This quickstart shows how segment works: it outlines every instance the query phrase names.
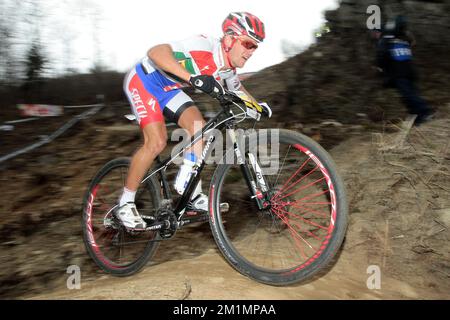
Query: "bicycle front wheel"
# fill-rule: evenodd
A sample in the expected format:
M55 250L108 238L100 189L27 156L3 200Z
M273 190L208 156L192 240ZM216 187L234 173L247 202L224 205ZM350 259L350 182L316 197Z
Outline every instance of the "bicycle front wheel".
M130 158L118 158L107 163L95 176L92 180L85 195L83 205L83 218L82 223L85 246L90 256L99 267L110 274L118 276L127 276L138 272L154 254L159 244L160 237L156 231L141 232L131 233L125 230L114 214L120 196L124 188L130 162ZM157 182L149 178L145 184L141 184L136 194L135 204L141 216L155 216L160 204L159 188Z
M261 168L266 186L261 186L251 165L247 165L254 176L257 185L259 196L263 200L264 208L260 209L252 197L239 164L223 164L218 167L212 179L210 193L210 225L217 244L223 255L232 266L244 275L263 283L273 285L286 285L310 279L329 264L336 255L343 241L346 231L348 209L344 186L337 172L336 166L326 151L313 140L301 134L286 130L271 129L265 130L266 138L261 140L261 134L251 134L245 140L246 150L241 154L252 154ZM229 204L229 212L220 213L220 204L225 202Z

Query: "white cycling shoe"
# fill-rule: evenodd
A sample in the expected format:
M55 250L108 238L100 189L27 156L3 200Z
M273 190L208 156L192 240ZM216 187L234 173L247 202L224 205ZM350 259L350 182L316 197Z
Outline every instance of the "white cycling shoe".
M190 207L192 210L201 211L208 211L208 196L202 193L199 193L195 198L191 200Z
M209 197L202 193L200 193L193 199L191 201L189 206L191 210L208 212L209 208L208 209ZM224 213L229 211L229 204L227 203L221 203L220 206L220 210L223 214Z
M139 214L134 203L128 202L122 206L117 209L116 217L117 217L127 229L135 230L138 231L145 230L146 226L146 223Z

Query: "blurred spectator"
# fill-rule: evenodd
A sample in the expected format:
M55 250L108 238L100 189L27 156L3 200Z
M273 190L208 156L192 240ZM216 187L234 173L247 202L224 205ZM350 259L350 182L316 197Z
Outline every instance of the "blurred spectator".
M434 112L420 95L419 91L416 85L417 79L417 72L414 67L412 61L412 52L411 47L415 46L416 42L413 36L407 28L407 22L405 17L399 15L393 21L389 21L382 32L375 33L373 37L379 38L377 48L377 62L378 70L383 73L385 87L393 87L397 89L410 114L417 114L415 125L418 125L430 119Z

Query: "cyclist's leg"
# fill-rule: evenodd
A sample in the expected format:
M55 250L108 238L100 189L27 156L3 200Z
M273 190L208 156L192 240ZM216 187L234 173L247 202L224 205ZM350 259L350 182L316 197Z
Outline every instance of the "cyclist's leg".
M182 128L188 131L189 135L192 136L203 128L205 124L205 122L202 115L196 106L194 105L185 110L180 116L178 121L178 125ZM203 140L201 139L196 143L195 143L191 149L196 155L197 157L201 156L203 144Z
M200 112L192 100L187 94L180 90L176 90L178 91L176 95L168 101L163 110L163 113L165 117L187 131L188 135L191 136L195 133L203 128L205 122ZM187 151L194 152L197 157L201 156L202 148L202 140L199 140L195 145Z
M136 191L142 179L156 157L166 146L167 137L167 133L160 103L165 98L159 87L152 82L152 78L142 73L143 72L139 64L136 68L132 69L126 77L124 85L124 90L131 105L132 110L136 117L144 137L144 143L133 155L126 183L126 188L132 191Z
M132 157L123 192L119 202L119 206L118 215L126 227L133 228L145 228L146 224L137 213L134 203L136 192L143 178L158 154L165 148L167 141L167 134L164 119L160 105L160 100L163 98L152 83L150 83L136 66L126 77L124 85L124 89L142 131L144 139L144 143L135 153Z
M189 135L192 136L203 128L205 124L205 122L202 115L196 106L191 106L183 112L179 118L178 123L180 127L188 131ZM193 208L199 209L207 212L208 201L208 197L203 194L202 185L202 181L200 180L194 191L193 196ZM201 157L203 145L203 139L201 139L193 145L189 150L196 155L198 159Z
M167 132L164 122L154 122L146 125L142 130L144 139L144 143L135 153L132 158L126 182L126 187L128 190L135 191L138 189L140 183L151 166L154 159L163 151L166 146L167 140Z
M205 124L205 122L202 115L190 97L185 93L178 89L178 92L166 105L163 112L167 119L176 123L182 128L185 129L190 137L202 129ZM203 143L202 138L186 151L193 152L199 159L202 152ZM195 199L198 195L202 193L202 184L200 180L193 194L193 199ZM206 202L205 198L203 202Z

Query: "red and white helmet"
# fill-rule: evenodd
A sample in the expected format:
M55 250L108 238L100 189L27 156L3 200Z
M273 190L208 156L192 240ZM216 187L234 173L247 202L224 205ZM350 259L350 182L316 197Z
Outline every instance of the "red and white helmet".
M238 35L244 35L248 36L254 40L258 43L262 42L265 38L265 34L264 25L260 19L253 15L247 12L231 12L224 21L222 25L222 29L225 34Z

